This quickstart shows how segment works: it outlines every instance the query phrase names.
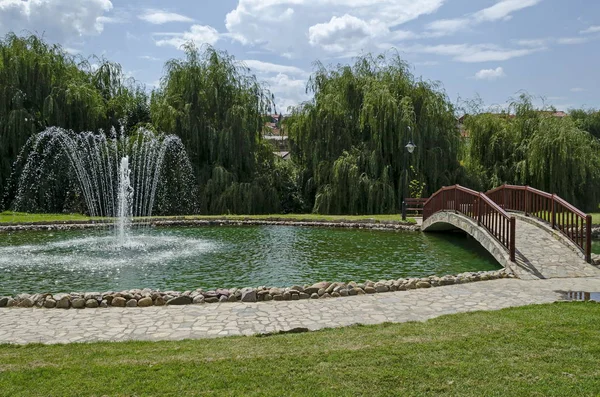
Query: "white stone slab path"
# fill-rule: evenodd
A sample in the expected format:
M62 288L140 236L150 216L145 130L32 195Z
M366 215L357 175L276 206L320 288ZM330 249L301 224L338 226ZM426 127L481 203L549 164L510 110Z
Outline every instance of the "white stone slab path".
M324 328L347 326L353 324L375 324L390 322L422 321L446 314L483 310L495 310L510 307L553 302L562 299L561 291L580 291L595 292L600 291L600 278L567 278L540 280L503 279L407 291L328 299L250 303L226 303L165 307L85 309L80 310L4 308L0 310L0 343L41 343L45 344L79 342L141 340L169 340L194 339L236 335L249 335L288 330L299 327L315 330Z

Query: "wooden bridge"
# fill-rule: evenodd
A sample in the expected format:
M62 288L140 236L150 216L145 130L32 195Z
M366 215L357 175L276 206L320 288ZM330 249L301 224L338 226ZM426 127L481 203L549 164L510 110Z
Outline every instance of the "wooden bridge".
M457 185L441 188L427 200L423 207L423 231L440 231L454 229L462 229L478 241L504 266L522 278L595 277L600 277L600 270L591 264L591 217L556 195L548 193L526 186L503 185L486 193L479 192Z

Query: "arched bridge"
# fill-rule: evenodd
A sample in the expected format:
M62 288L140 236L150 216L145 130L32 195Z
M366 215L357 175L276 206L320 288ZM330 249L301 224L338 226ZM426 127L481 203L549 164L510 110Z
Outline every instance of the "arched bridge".
M600 277L600 270L591 264L591 217L576 208L558 196L525 186L504 185L486 193L479 192L457 185L442 188L430 197L424 205L422 230L426 232L459 229L463 230L474 238L493 255L498 262L522 278L595 277Z

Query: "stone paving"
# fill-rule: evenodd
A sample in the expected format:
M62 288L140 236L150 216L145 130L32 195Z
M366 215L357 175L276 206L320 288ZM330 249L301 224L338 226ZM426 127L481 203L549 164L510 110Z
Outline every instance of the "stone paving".
M511 268L520 279L545 278L594 277L600 277L600 269L589 264L563 241L564 238L559 238L551 231L546 229L536 221L529 219L525 221L522 217L518 217L516 223L516 265Z
M77 310L8 308L0 310L0 343L56 343L135 340L177 340L193 338L206 338L235 335L249 335L289 330L300 327L312 330L356 324L375 324L390 322L422 321L446 314L482 310L495 310L510 307L553 302L561 299L563 295L557 291L600 291L600 277L592 278L565 278L542 280L503 279L425 289L328 299L253 303L229 303L139 308L118 308Z

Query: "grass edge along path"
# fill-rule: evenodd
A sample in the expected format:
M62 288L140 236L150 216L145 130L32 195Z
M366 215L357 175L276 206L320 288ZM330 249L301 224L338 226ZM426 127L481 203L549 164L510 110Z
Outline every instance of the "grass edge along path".
M515 395L558 396L591 396L600 394L600 330L600 303L556 303L484 312L474 312L443 316L422 323L386 324L374 326L356 326L305 333L254 337L243 337L171 342L138 342L11 346L0 344L0 394L10 396L115 395L290 395L416 395L505 396Z
M407 218L407 222L401 222L401 214L381 215L331 215L309 214L271 214L267 215L197 215L175 216L154 216L149 219L156 220L249 220L296 221L355 222L365 222L378 223L382 222L405 223L415 224L414 218ZM0 215L0 225L48 223L88 222L101 220L104 218L93 218L79 214L35 214L11 212L2 212Z

